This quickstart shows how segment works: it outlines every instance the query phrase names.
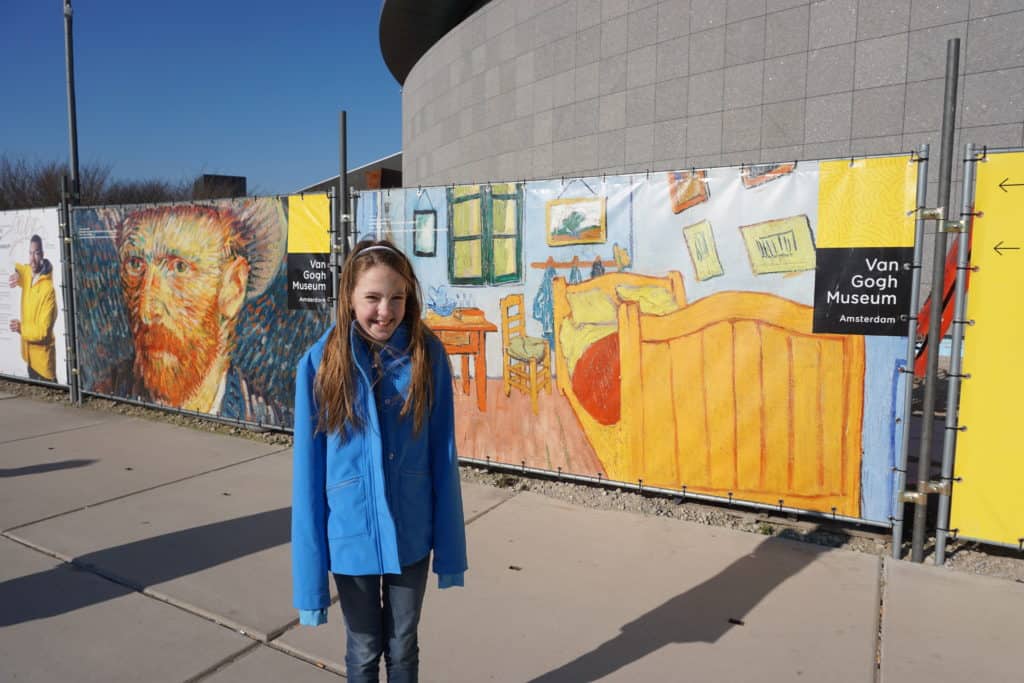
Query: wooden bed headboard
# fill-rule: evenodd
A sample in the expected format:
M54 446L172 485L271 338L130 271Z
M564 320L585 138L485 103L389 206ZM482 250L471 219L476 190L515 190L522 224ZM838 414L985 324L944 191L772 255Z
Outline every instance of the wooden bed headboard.
M665 277L621 272L608 273L573 285L567 283L564 277L555 277L553 281L552 294L555 347L554 357L555 361L556 383L560 390L564 393L569 385L568 369L564 356L559 348L559 331L562 320L571 314L568 302L567 293L599 289L609 296L615 302L619 301L615 288L620 285L643 286L657 286L666 288L671 292L680 307L685 307L687 302L685 289L681 272L671 270Z

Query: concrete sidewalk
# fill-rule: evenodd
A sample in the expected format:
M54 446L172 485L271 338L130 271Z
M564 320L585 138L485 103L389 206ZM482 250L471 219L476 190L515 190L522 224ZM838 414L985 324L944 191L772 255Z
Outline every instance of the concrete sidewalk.
M537 495L464 484L471 568L465 589L429 590L421 628L421 680L430 682L733 681L921 682L1022 680L1014 648L1023 630L1024 585L681 521L576 507ZM289 529L290 449L138 419L13 397L0 399L0 666L0 679L23 681L329 681L343 671L344 638L339 609L333 605L328 626L300 628L290 602Z

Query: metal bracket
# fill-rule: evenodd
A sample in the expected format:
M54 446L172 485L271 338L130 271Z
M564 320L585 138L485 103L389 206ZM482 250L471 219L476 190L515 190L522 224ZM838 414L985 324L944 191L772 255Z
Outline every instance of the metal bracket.
M908 490L901 493L900 498L900 503L912 503L916 505L923 505L927 503L927 494L916 491Z
M947 480L945 481L931 481L925 482L925 489L927 493L934 493L948 496L951 492L951 482Z
M900 496L900 502L905 503L909 502L918 505L927 505L928 494L933 494L950 495L951 489L951 482L947 481L929 481L924 482L923 491L911 490L904 491Z
M966 222L962 219L957 221L944 221L940 223L939 232L952 233L960 233L966 231Z
M921 208L919 211L919 217L923 220L943 221L945 218L945 207L936 207L932 208Z

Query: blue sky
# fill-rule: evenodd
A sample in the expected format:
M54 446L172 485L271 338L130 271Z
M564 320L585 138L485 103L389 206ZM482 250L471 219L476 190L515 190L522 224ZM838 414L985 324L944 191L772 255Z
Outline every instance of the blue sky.
M348 161L350 169L401 149L401 89L382 61L378 38L380 0L175 0L167 3L135 0L73 0L75 68L80 163L110 164L113 179L190 179L202 172L247 176L250 194L284 194L338 173L338 114L348 111ZM68 161L68 140L62 0L0 0L0 155L34 161Z

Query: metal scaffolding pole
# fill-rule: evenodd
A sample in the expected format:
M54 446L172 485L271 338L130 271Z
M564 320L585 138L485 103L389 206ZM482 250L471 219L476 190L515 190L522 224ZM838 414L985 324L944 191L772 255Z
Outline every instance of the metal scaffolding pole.
M896 481L894 486L892 555L894 559L900 559L904 527L902 494L906 484L906 475L910 443L910 422L912 413L914 366L918 322L917 317L923 255L923 248L925 220L923 213L926 203L928 170L929 144L924 144L919 147L918 156L919 163L918 172L916 199L914 252L912 262L912 278L910 304L908 319L908 343L905 366L903 371L905 378L902 415L903 425L900 454L900 459L896 469Z
M62 281L61 287L64 310L64 330L66 354L65 362L67 379L69 388L69 399L74 403L80 405L82 401L78 370L78 354L76 332L76 318L74 300L73 279L74 267L72 251L71 214L71 201L68 176L64 174L61 178L61 195L59 233Z
M340 114L339 127L339 159L340 163L339 186L339 196L340 206L342 251L343 257L347 257L351 248L349 227L351 218L349 196L347 150L347 111L343 110Z
M77 205L80 200L80 187L77 136L77 121L74 76L74 61L72 19L73 14L70 0L63 0L65 45L66 55L66 75L70 157L69 155L71 205Z
M923 407L923 424L917 472L917 495L913 500L915 504L911 559L915 562L923 562L930 473L932 438L937 378L939 339L941 331L941 304L943 297L944 271L947 243L945 222L940 216L933 254L932 285L931 298L934 310L930 319L927 355L927 366ZM958 38L947 40L947 53L942 125L937 205L944 218L949 202L955 127L960 42Z
M329 261L331 265L331 295L328 299L328 304L330 308L332 323L336 323L339 276L339 261L337 255L337 244L340 225L340 213L336 187L332 186L328 188L328 195L330 211L330 226L329 230L330 242Z
M950 508L954 456L959 428L958 406L962 365L961 352L966 324L970 324L966 319L966 294L969 263L970 232L973 227L973 210L976 162L974 146L969 143L965 146L962 203L960 223L961 229L958 238L958 257L952 325L951 361L946 411L945 434L943 447L941 483L939 491L939 505L937 523L935 553L935 565L943 565L945 560L945 549L949 530Z

